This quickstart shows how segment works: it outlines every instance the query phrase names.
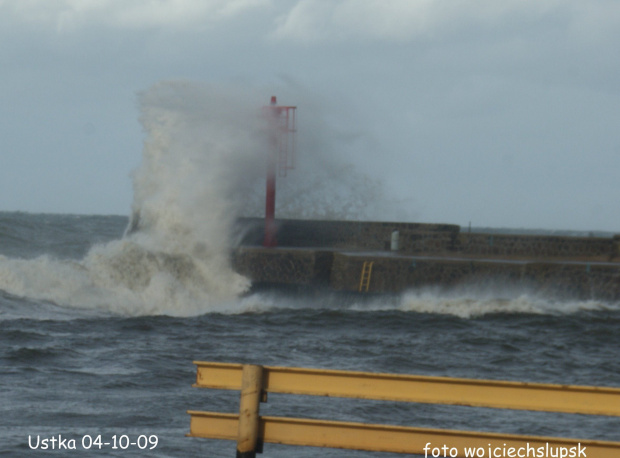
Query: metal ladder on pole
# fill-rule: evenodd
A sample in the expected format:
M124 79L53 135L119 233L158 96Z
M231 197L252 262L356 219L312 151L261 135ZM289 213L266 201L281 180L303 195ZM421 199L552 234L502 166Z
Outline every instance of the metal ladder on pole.
M365 261L363 265L360 280L359 288L359 292L368 292L371 278L372 271L372 267L374 263L373 261Z

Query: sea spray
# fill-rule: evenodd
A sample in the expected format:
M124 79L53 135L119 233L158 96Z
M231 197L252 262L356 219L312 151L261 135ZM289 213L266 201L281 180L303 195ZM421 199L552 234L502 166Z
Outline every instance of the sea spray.
M368 170L367 165L369 160L382 153L368 132L362 130L356 122L355 110L349 102L337 100L297 87L294 93L283 88L278 89L278 100L298 106L296 117L296 133L289 146L295 166L283 176L277 176L276 218L327 220L347 220L408 221L412 216L412 208L403 208L402 199L395 199L386 193L385 183L376 177L376 170ZM256 183L254 192L248 192L241 211L242 216L263 216L265 207L264 179Z
M163 246L167 251L187 253L198 245L212 253L224 253L228 250L230 229L238 214L239 207L260 176L264 178L265 160L268 149L264 124L258 113L258 100L253 101L248 93L231 93L233 89L168 82L159 84L140 96L142 116L141 121L148 135L144 147L142 164L134 174L134 196L130 228L146 235L148 242L159 248Z
M249 91L180 82L162 82L140 95L141 121L146 134L142 163L134 174L134 197L129 227L123 239L93 247L81 261L58 260L45 256L30 261L0 257L0 288L12 294L71 306L101 309L131 315L154 314L188 315L225 310L226 305L248 289L250 281L232 270L228 257L231 241L230 233L245 193L252 189L255 181L264 175L264 157L267 151L265 126L258 114L259 101Z

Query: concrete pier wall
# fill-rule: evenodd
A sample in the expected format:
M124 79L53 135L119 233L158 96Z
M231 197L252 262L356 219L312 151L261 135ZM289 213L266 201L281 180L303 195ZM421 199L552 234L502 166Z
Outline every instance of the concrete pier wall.
M384 250L389 249L391 236L394 230L398 230L404 249L409 250L420 250L425 248L444 251L453 246L460 229L458 225L414 223L381 222L333 221L307 220L276 220L278 247L314 247L367 250ZM238 221L236 230L243 245L262 245L264 234L264 220L257 218L243 218Z
M257 283L299 285L329 285L329 281L333 262L333 252L310 249L276 249L257 247L242 247L233 251L232 256L232 264L237 272L250 278Z
M620 236L608 238L596 237L584 237L463 233L458 225L414 223L338 221L277 220L277 238L279 247L305 247L354 250L389 250L392 232L396 230L399 234L399 254L458 254L472 256L480 256L548 259L555 258L563 258L601 260L611 260L619 256ZM241 245L261 245L264 237L264 220L259 218L243 218L238 221L236 232Z
M393 257L370 257L338 253L334 257L330 280L330 285L334 290L347 291L358 291L364 261L373 261L372 273L368 291L377 293L394 292L428 286L454 287L460 285L491 286L514 286L525 287L530 291L582 299L620 300L620 265L615 263L570 263L554 262L483 260Z
M325 286L338 291L359 291L363 262L373 262L368 291L377 293L394 292L425 286L441 286L450 287L463 284L501 284L527 286L529 290L565 295L572 297L611 300L620 300L620 261L616 263L620 238L543 236L460 233L458 225L392 223L278 220L278 248L261 248L263 220L257 219L240 221L243 245L232 251L233 268L260 284L318 286ZM393 230L399 231L399 251L390 251L390 241Z
M548 258L611 258L616 256L616 244L613 238L583 237L543 236L521 235L479 234L461 233L458 238L455 250L464 254L473 255L512 256L525 257Z

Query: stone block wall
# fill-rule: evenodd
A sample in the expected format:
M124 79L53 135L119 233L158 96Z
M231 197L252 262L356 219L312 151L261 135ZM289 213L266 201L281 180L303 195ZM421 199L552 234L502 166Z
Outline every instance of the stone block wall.
M620 235L612 238L460 233L458 226L403 223L378 223L366 222L278 220L278 249L266 249L262 247L264 221L260 219L240 221L237 234L243 244L232 253L233 268L258 284L324 286L343 291L358 291L364 261L374 261L368 292L397 292L416 287L434 285L449 287L461 284L482 284L504 282L508 284L526 286L532 290L564 295L569 297L620 300L620 263L600 262L619 259ZM395 253L388 251L393 230L399 231L399 251Z
M453 255L473 257L494 257L542 259L549 258L561 258L609 260L620 256L620 235L613 238L493 234L471 233L460 233L460 226L444 224L338 221L276 220L278 247L307 247L365 251L389 251L392 232L399 231L399 254ZM261 245L264 237L264 220L259 218L239 219L235 233L240 245Z
M445 254L454 253L457 248L458 231L443 231L439 232L411 231L404 230L399 232L399 248L398 252L404 254Z
M612 258L615 253L615 245L610 238L586 237L541 236L519 235L482 234L460 233L455 246L456 251L469 255L485 255L510 257L557 258Z
M380 222L338 221L290 220L276 220L278 247L313 247L334 248L352 250L389 250L393 230L399 231L400 237L407 247L426 246L430 249L438 250L440 245L442 250L453 244L460 226L443 224L405 223ZM243 218L238 221L236 231L241 244L250 245L262 245L264 234L264 220L257 218Z
M538 262L523 261L519 262L482 260L471 261L464 259L438 259L420 260L406 257L380 256L364 256L336 252L334 256L330 282L332 289L343 291L358 291L364 262L373 261L372 273L368 292L373 293L398 292L417 287L432 286L451 287L464 284L480 286L495 285L504 285L523 286L534 292L548 293L557 296L583 299L620 300L620 265L601 263L596 264L584 263Z
M331 276L331 287L336 290L347 291L358 291L363 267L365 261L373 262L369 291L378 293L391 292L397 292L412 288L424 286L438 286L451 287L467 281L476 283L487 282L490 278L494 281L520 281L523 276L524 263L504 263L450 259L442 259L422 260L404 257L380 256L369 257L343 253L335 253Z
M333 253L328 251L305 250L286 249L288 250L271 249L259 247L242 247L232 252L232 265L235 271L251 279L253 283L267 283L297 285L328 284L331 269Z

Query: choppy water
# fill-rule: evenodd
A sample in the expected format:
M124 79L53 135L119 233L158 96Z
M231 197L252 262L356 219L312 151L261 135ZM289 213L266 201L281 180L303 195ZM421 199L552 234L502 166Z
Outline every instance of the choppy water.
M189 430L188 410L237 411L239 394L192 388L197 360L559 383L620 386L620 304L541 297L508 285L466 285L457 290L425 289L394 296L363 297L323 293L295 297L276 291L251 293L249 280L233 272L228 259L233 221L252 200L254 185L264 176L265 130L238 92L181 83L162 83L141 95L142 121L147 134L141 167L134 173L134 196L131 219L114 216L79 216L0 213L0 456L108 456L231 457L235 443L184 437ZM261 411L266 414L555 436L619 440L620 419L437 406L272 395ZM312 165L338 170L326 157L331 150L320 138L300 141L306 159L313 158L295 182L301 186L296 193L279 187L278 216L353 217L352 210L369 208L368 181L347 172L319 186L312 180L330 175L311 173ZM105 443L125 435L132 441L158 437L155 450L105 448L84 452L81 439L100 436ZM266 444L264 457L373 456L362 452L296 448ZM79 450L46 452L29 446L58 435L76 441Z
M238 404L237 394L192 388L195 376L194 360L258 363L263 364L544 382L620 386L620 312L617 305L592 302L561 302L529 295L524 291L479 290L474 287L462 291L416 290L401 296L363 298L326 294L309 297L289 296L276 292L250 294L213 305L214 311L203 310L186 317L109 307L101 290L92 290L98 301L61 303L42 297L30 297L27 285L16 285L1 277L0 306L0 456L46 456L46 452L29 449L28 436L76 438L79 444L83 436L158 435L158 448L147 453L140 449L90 451L95 456L233 456L235 443L183 437L189 429L188 409L234 412ZM503 411L485 409L282 396L273 396L261 407L263 414L270 414L541 435L619 440L620 421L614 418ZM92 245L120 239L128 220L122 217L39 215L4 213L0 215L0 271L5 276L21 258L21 272L55 270L59 263L80 264ZM361 452L265 445L265 456L372 456ZM68 286L59 281L49 289L75 288L74 280L67 278ZM68 457L66 450L48 453ZM36 286L36 296L41 296L44 288ZM55 291L50 297L63 297Z

